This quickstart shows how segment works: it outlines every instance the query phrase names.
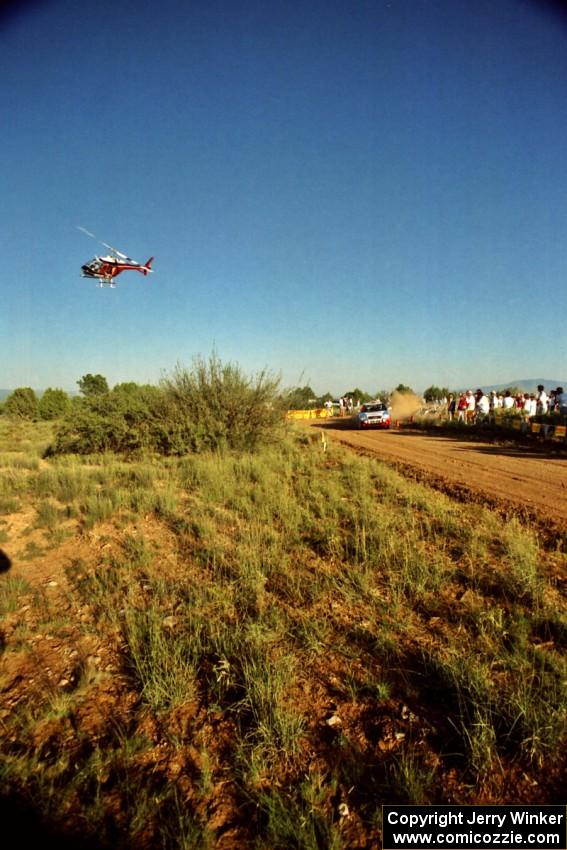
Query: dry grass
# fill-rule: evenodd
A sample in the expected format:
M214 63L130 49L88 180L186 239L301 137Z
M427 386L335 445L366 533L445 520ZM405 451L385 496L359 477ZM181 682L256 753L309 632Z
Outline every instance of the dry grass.
M326 847L373 846L379 837L379 808L382 802L553 802L560 792L567 694L567 622L563 584L565 553L544 551L532 530L477 505L459 504L376 463L329 447L326 453L293 430L278 443L252 454L229 453L126 463L110 456L53 459L43 467L0 465L8 553L33 542L32 558L0 577L3 624L3 784L67 831L96 836L100 846L213 847ZM41 570L59 560L62 569L58 591L41 584ZM26 510L31 519L16 537L17 519Z

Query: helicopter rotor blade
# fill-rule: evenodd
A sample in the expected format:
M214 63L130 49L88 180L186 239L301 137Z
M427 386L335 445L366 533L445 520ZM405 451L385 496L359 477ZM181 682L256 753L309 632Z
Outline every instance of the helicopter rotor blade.
M77 230L78 229L95 240L108 249L113 252L116 256L121 258L125 260L129 260L130 258L112 246L98 239L95 234L89 231L85 228L81 226L77 226Z
M96 236L85 228L81 226L77 226L77 230L78 229L87 235L95 239L96 241Z
M118 257L125 260L129 260L130 258L129 257L112 246L107 244L108 243L101 242L102 245L107 248Z

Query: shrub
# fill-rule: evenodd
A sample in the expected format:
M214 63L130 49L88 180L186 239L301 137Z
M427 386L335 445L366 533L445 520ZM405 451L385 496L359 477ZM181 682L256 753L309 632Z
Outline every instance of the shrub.
M93 395L87 398L75 401L57 432L55 442L48 450L48 454L69 453L90 454L108 451L123 452L153 448L154 441L152 431L155 407L159 404L161 393L157 388L147 387L140 387L136 393L111 392L105 395Z
M160 387L128 385L120 385L107 394L75 399L57 432L55 441L46 454L72 453L89 454L111 451L125 453L141 450L153 451L165 455L178 455L205 450L234 449L249 450L265 440L282 417L277 398L278 380L263 372L252 378L245 377L237 366L230 364L224 365L213 355L208 362L197 359L191 371L178 366L171 377L164 378Z
M166 397L170 418L177 423L186 445L185 450L197 451L227 448L242 450L254 449L258 444L264 441L281 420L281 403L278 399L279 380L263 370L251 378L246 377L238 366L232 363L224 364L213 353L208 361L196 357L191 371L178 365L172 375L163 379L162 384Z
M38 402L37 397L33 389L28 387L24 388L16 388L7 398L4 405L4 413L13 418L32 420L37 418L38 410Z
M39 400L38 410L40 418L44 420L52 420L62 417L68 410L70 406L70 401L69 397L65 391L61 389L47 388Z
M310 386L292 388L285 394L284 399L285 405L288 410L297 410L308 409L319 405L319 401L314 392Z
M100 374L93 375L89 373L78 380L77 383L83 396L87 397L97 396L106 394L109 390L108 384L106 378Z

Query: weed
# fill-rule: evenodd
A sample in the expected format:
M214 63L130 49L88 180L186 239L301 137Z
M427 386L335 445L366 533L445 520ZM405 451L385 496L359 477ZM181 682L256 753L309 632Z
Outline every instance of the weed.
M22 603L22 597L32 594L33 590L28 581L18 576L8 576L0 581L0 617L19 609Z
M283 655L274 660L270 659L262 640L253 640L247 644L247 654L242 660L242 672L244 689L246 694L243 705L250 714L252 722L248 732L248 739L267 753L268 758L291 758L296 754L304 727L303 718L286 695L293 680L294 661L290 655Z
M424 760L414 745L411 742L400 750L392 759L388 766L386 786L387 790L388 800L415 805L425 805L431 802L434 785L435 770L431 767L424 764Z
M560 751L565 739L565 722L567 718L567 668L563 659L556 659L536 650L521 665L516 676L511 677L502 699L494 709L495 720L504 744L520 750L529 760L542 764L550 754Z
M23 560L29 561L34 560L44 555L46 550L33 541L27 541L24 552L22 556Z
M83 515L83 520L85 528L89 529L98 523L110 520L120 508L124 506L126 500L123 491L109 489L105 492L99 492L92 496L86 498L81 507Z
M551 611L545 611L533 621L532 628L535 635L544 641L553 641L559 649L563 650L567 648L567 618L561 612Z
M322 653L328 645L331 634L331 627L328 621L324 619L310 616L300 616L298 620L292 624L291 631L293 636L298 643L299 647L314 655L318 655Z
M330 850L339 850L344 846L339 828L325 803L327 795L321 788L318 779L308 779L300 784L299 793L295 798L276 789L264 792L258 796L257 803L261 825L261 834L266 838L257 838L256 847L260 850L286 850L291 847L301 850L319 850L322 846Z
M131 606L126 609L123 626L123 633L127 648L127 663L139 685L142 698L157 712L192 700L195 695L196 666L191 652L191 648L184 636L173 633L160 610L155 606L151 606L143 611Z
M18 512L20 508L20 503L17 499L9 498L0 498L0 515L6 515L13 514Z
M500 542L508 559L507 567L500 576L500 580L507 591L515 597L523 599L531 605L535 605L541 598L542 583L539 576L538 564L539 552L535 537L522 528L518 521L514 518L501 529Z
M64 513L53 502L45 500L41 502L37 508L36 526L46 528L51 531L55 530L64 517Z
M122 544L124 559L129 568L147 568L151 563L154 556L151 548L144 536L139 534L126 534L123 539Z
M489 670L475 659L454 653L446 657L436 656L426 651L423 656L425 674L428 688L435 689L442 693L449 722L457 734L468 755L470 767L477 778L486 775L491 768L496 757L494 746L496 739L493 719L493 700Z
M169 484L155 494L152 505L152 509L158 517L166 517L175 513L178 507L179 499L177 491L173 484Z
M390 582L392 597L400 607L404 606L406 600L412 603L420 601L428 594L432 594L438 591L443 581L443 558L437 553L428 553L423 545L411 535L399 541L392 552L386 568L390 577Z

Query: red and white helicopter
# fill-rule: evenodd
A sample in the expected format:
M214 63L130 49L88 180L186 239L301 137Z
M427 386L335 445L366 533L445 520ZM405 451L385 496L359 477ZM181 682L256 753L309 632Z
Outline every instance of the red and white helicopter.
M124 271L131 270L139 272L146 276L154 270L150 267L155 257L151 257L144 265L137 262L106 243L100 242L94 234L82 227L78 226L80 230L110 250L110 254L106 256L97 256L82 266L82 276L99 280L98 287L116 288L115 278Z

